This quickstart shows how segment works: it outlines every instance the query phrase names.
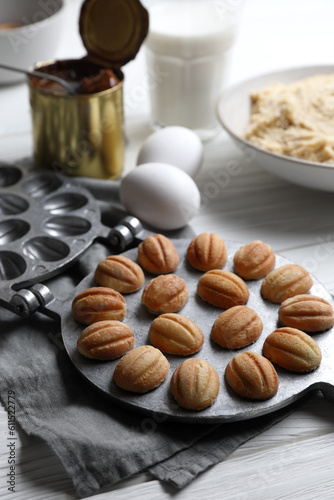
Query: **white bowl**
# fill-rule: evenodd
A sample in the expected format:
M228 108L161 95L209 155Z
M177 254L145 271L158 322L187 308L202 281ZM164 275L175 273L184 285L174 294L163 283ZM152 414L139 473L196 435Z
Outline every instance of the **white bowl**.
M250 94L254 91L260 90L268 85L277 82L287 83L303 79L314 75L334 73L334 66L330 65L323 66L313 66L287 69L259 76L235 85L224 91L218 99L217 108L218 118L224 128L244 154L255 162L261 167L274 175L296 184L311 188L328 191L334 191L334 165L312 162L275 153L265 150L255 145L244 138L245 133L250 120L251 106Z
M35 63L39 61L53 58L56 49L60 40L63 21L64 4L64 0L1 0L0 17L0 24L15 22L24 25L15 29L0 31L0 63L24 69L27 69ZM0 70L0 84L8 84L17 82L26 79L24 75L5 70Z

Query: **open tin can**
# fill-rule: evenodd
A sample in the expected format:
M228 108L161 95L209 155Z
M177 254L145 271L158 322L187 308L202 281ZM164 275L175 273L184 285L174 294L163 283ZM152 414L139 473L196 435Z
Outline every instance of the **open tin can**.
M76 175L100 178L117 178L122 173L124 154L123 112L123 75L120 75L120 80L115 86L99 92L73 95L67 94L63 95L46 91L44 87L36 86L36 79L31 78L29 83L30 101L32 113L34 150L35 161L40 165L51 166L55 171L70 175ZM48 61L36 65L35 69L39 70L57 66L57 61ZM69 67L76 67L80 61L61 61Z
M34 156L36 163L67 175L84 176L105 179L115 179L122 174L124 159L124 137L123 88L124 76L120 68L135 57L148 31L148 13L139 0L85 0L81 9L79 23L81 38L87 50L87 57L78 60L46 61L37 63L34 68L46 73L50 73L72 81L93 79L93 85L74 95L60 89L41 78L32 77L28 80L33 129ZM101 72L106 83L105 73L111 74L107 84L101 87L101 80L95 87L96 79Z

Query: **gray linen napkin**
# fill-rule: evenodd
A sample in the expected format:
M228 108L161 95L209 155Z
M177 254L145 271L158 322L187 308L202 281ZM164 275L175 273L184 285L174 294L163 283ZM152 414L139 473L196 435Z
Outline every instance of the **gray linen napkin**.
M144 470L152 473L156 478L169 482L178 488L183 487L204 470L228 456L235 448L277 422L293 411L301 402L267 416L254 419L245 423L192 425L166 421L156 416L151 418L122 408L98 394L77 372L70 361L62 344L58 323L38 313L28 320L24 320L0 307L1 334L0 339L0 388L2 401L6 406L8 390L15 392L17 422L27 434L38 436L46 441L58 456L73 482L78 497L86 497L106 486L114 484ZM95 268L97 262L112 252L104 246L96 242L67 272L46 282L56 297L71 296L71 292L80 280Z

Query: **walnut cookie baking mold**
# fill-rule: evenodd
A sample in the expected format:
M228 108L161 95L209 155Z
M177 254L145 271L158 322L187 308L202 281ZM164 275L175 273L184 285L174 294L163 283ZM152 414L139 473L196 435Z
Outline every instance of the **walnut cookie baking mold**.
M199 271L191 268L185 258L189 240L172 240L180 257L180 265L175 273L185 281L189 290L189 300L179 313L195 322L203 333L205 340L201 350L191 356L197 359L205 359L218 373L221 386L216 400L211 406L199 411L186 410L178 405L172 396L169 388L172 374L180 363L187 358L165 354L170 364L170 369L165 382L152 391L138 395L119 388L112 380L113 372L118 361L100 362L86 358L77 352L76 342L84 326L73 318L68 302L63 304L63 335L66 348L72 360L81 374L106 396L118 403L133 410L152 415L152 411L157 412L163 418L168 417L176 420L200 423L229 422L251 418L271 412L290 403L315 386L324 391L334 385L333 363L334 343L334 327L316 335L316 341L320 347L323 355L321 363L315 370L300 374L279 368L280 387L276 395L266 401L249 401L238 396L231 390L227 390L225 379L225 368L236 352L216 345L210 338L211 329L215 320L224 310L203 301L196 293L198 280L201 275ZM247 282L249 293L247 306L256 311L263 322L263 331L257 340L250 346L243 349L261 354L265 338L278 327L278 313L279 305L263 299L261 292L262 279ZM123 322L132 329L135 337L136 346L149 344L148 332L154 316L145 310L140 301L142 290L125 296L127 310ZM323 286L312 275L313 283L309 293L323 298L333 305L333 300ZM229 257L223 269L233 273L233 256L242 243L225 241ZM88 275L76 290L76 294L94 285L94 275ZM285 258L276 254L276 268L291 262ZM136 262L138 249L134 248L123 254ZM153 275L145 273L145 284L151 279Z

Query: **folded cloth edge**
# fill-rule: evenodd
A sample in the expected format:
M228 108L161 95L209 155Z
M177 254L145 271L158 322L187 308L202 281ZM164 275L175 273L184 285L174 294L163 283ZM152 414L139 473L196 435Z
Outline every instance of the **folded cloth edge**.
M199 439L192 447L180 451L178 454L149 468L148 472L158 479L169 483L179 489L183 488L187 485L200 474L204 472L214 465L221 462L240 446L267 430L293 413L311 396L307 394L293 403L283 408L269 414L254 418L247 421L220 425L219 428L203 438Z

